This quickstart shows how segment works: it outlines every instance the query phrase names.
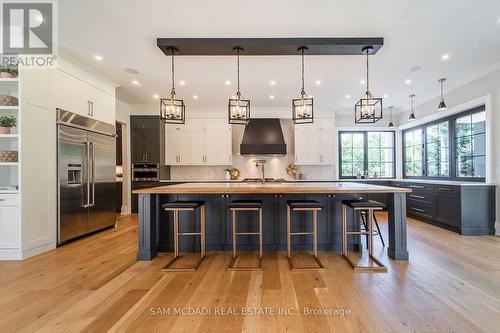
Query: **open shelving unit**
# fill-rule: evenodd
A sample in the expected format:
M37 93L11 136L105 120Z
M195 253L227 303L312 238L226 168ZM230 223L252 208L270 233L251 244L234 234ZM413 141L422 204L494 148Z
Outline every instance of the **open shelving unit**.
M20 166L20 119L20 80L17 78L0 78L0 94L14 96L18 98L18 106L0 106L0 115L5 116L14 116L17 121L17 126L11 129L11 134L0 134L0 150L10 150L18 152L18 162L0 162L0 194L6 194L19 193L20 181L20 174L19 170Z

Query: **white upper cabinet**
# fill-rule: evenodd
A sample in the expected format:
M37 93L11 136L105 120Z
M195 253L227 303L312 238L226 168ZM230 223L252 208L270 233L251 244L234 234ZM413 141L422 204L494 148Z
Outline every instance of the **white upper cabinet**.
M295 125L295 165L334 165L335 134L333 120L323 119L325 120L315 120L316 123Z
M74 75L59 69L51 71L50 80L50 88L55 107L79 114L83 116L111 124L115 123L116 110L115 103L115 95L86 82Z
M231 144L232 132L231 127L225 119L190 119L183 125L167 125L166 130L166 165L232 165L232 160Z

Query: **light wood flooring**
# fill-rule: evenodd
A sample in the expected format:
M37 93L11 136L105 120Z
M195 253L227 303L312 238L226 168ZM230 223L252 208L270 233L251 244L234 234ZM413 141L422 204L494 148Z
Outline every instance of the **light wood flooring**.
M378 240L376 250L388 268L389 273L355 273L341 256L335 253L320 253L320 258L326 267L326 272L290 272L285 253L265 253L262 272L228 272L226 268L230 260L230 252L210 253L196 273L162 273L161 269L171 256L163 254L151 262L137 262L135 258L137 237L136 216L120 217L118 227L21 262L0 262L0 332L241 332L500 332L500 236L465 237L412 219L408 221L410 262L395 262L388 259ZM382 231L387 236L386 215L380 214ZM304 309L324 309L323 313L306 314ZM197 311L199 315L187 313L180 314L173 311Z

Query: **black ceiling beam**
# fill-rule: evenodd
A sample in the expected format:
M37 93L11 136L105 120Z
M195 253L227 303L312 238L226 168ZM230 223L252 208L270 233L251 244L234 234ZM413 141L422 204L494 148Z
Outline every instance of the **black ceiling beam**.
M307 55L361 55L364 47L369 46L373 47L374 55L383 45L384 39L381 37L374 38L157 38L157 45L165 54L170 55L169 48L174 47L178 50L177 55L192 56L213 56L234 55L233 48L240 47L244 49L242 55L264 56L289 55L297 55L299 47L308 47Z

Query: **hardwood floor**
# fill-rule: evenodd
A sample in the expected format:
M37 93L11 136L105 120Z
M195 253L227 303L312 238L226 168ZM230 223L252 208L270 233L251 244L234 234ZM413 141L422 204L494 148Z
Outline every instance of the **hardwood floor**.
M226 268L230 260L230 253L211 253L196 273L162 273L161 269L170 257L166 253L150 262L135 261L137 232L135 216L120 218L118 227L21 262L0 262L0 332L65 332L69 331L100 332L240 332L304 332L380 332L395 331L428 332L500 332L500 236L466 237L410 219L408 223L410 262L389 261L378 239L376 250L388 268L389 273L355 273L341 256L335 253L320 253L320 258L326 267L326 272L290 272L284 253L265 253L262 272L227 272ZM175 309L186 311L211 311L210 315L175 314ZM330 309L330 313L305 314L302 309ZM387 236L386 214L379 216L383 233ZM259 309L261 313L248 314ZM339 315L340 309L345 311L343 316ZM245 309L248 315L240 315Z

